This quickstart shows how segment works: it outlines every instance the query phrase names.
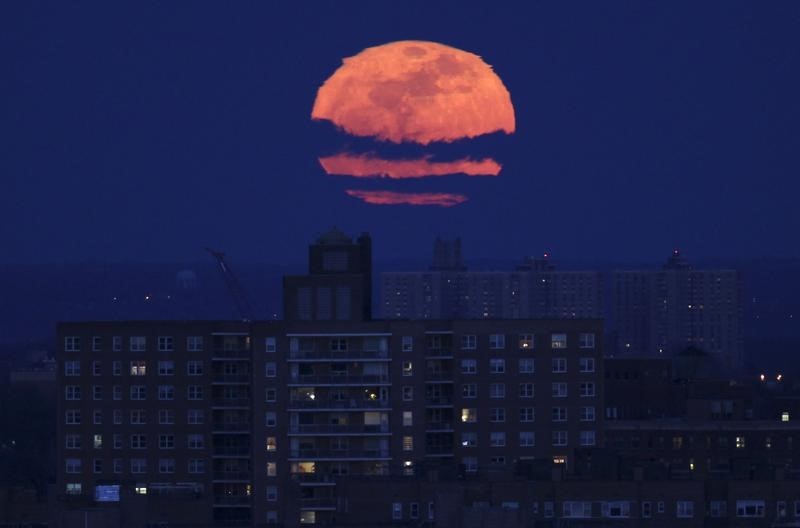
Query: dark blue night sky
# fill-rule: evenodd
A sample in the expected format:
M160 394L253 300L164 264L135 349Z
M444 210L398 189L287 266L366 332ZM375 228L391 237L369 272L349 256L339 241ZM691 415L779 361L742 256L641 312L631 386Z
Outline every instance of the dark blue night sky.
M800 163L800 2L487 2L483 5L423 2L129 2L76 3L19 1L0 4L0 263L100 260L172 261L204 259L203 246L219 246L240 261L279 262L302 261L309 239L334 224L349 232L371 231L377 257L427 257L434 235L462 235L467 257L514 257L548 250L561 259L660 260L675 246L694 258L765 256L800 257L798 200ZM505 165L498 179L451 178L447 186L468 192L472 200L456 208L375 207L344 196L345 180L324 174L316 159L341 145L342 137L309 117L317 88L348 57L367 47L404 39L432 40L476 53L492 65L510 91L516 111L517 134L486 138L476 143Z

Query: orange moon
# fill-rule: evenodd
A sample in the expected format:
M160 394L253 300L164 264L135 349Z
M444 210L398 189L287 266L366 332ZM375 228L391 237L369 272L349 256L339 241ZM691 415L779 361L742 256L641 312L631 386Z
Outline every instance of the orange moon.
M515 129L515 115L509 92L495 72L478 55L437 43L425 41L399 41L366 49L354 56L344 59L342 65L318 90L311 117L316 120L328 120L351 135L371 137L396 143L409 142L425 145L435 142L449 142L501 131L511 135Z

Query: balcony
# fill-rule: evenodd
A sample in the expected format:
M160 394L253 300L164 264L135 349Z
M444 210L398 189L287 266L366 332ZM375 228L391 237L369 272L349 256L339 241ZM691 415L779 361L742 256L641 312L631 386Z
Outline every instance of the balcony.
M353 375L345 374L343 375L292 375L287 385L302 386L327 385L351 385L355 386L368 385L390 385L389 374L385 374L365 375L367 374Z
M330 511L335 511L337 508L337 503L336 498L332 497L328 498L322 498L300 499L300 510L317 511L321 511L325 510Z
M290 451L290 459L307 460L332 459L339 460L383 459L390 459L389 449L373 449L371 450L359 449L337 450L323 449L294 449Z
M251 404L250 398L223 398L217 397L212 399L212 407L219 408L249 408Z
M452 372L448 371L428 371L425 376L425 383L453 383L454 376Z
M249 359L251 355L250 351L246 349L227 349L215 348L212 353L212 360L223 360L232 359L236 360L243 359Z
M288 361L293 362L336 361L345 361L349 360L358 361L389 361L391 357L389 350L347 350L343 351L337 350L295 350L290 351Z
M213 448L212 455L215 457L228 457L241 458L245 457L249 458L251 453L250 447L238 446L216 446Z
M389 423L370 425L362 424L347 424L343 425L327 424L290 424L289 430L289 434L302 435L334 435L389 434Z
M434 457L441 457L454 456L454 446L426 446L425 451L425 456Z
M354 411L365 410L378 410L382 409L389 410L391 406L387 400L376 400L351 399L347 400L291 400L288 405L288 410L293 411L309 411L332 410L350 410Z
M291 475L292 480L296 481L302 486L335 486L336 483L332 474L312 473L295 473Z
M250 482L253 476L251 472L241 471L214 471L212 480L215 482Z
M213 500L213 506L229 506L250 507L251 503L251 495L214 495Z
M440 396L438 397L430 397L426 398L426 407L452 407L453 403L452 397L448 396Z
M215 373L213 376L212 381L213 384L249 384L251 381L251 374L219 374Z
M425 432L453 432L453 426L451 422L433 421L428 421L425 425Z
M250 434L251 430L251 423L213 423L212 426L212 433L235 433Z

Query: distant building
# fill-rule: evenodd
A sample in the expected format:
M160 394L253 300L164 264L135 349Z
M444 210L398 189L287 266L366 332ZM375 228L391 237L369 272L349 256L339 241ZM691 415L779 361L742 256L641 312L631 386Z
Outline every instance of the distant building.
M742 365L741 294L741 278L736 270L693 270L676 249L661 270L615 271L613 275L614 306L617 341L615 355L625 357L648 357L671 356L692 345L718 359L722 368L736 370Z
M381 274L380 310L382 319L494 319L545 318L560 319L601 318L603 311L602 293L603 283L601 273L592 271L557 271L546 253L542 258L528 258L514 271L467 271L462 261L460 240L444 241L437 239L435 243L433 264L428 272L386 272Z

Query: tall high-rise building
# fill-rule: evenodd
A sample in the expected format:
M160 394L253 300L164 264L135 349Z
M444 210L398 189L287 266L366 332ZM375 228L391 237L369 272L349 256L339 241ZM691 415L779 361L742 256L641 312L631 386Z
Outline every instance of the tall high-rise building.
M742 364L741 304L741 276L736 270L694 270L676 249L660 270L615 271L613 281L617 343L616 355L646 357L671 356L690 346L694 346L706 352L718 360L722 368L738 369Z
M457 249L458 259L444 259L441 254L454 254L440 248L444 242L437 239L434 254L434 263L428 272L386 272L381 274L380 308L382 317L389 319L425 319L554 318L558 319L581 318L601 318L603 313L602 292L602 273L591 271L557 271L547 253L541 258L529 257L513 271L467 271L460 260L460 241L452 243Z

